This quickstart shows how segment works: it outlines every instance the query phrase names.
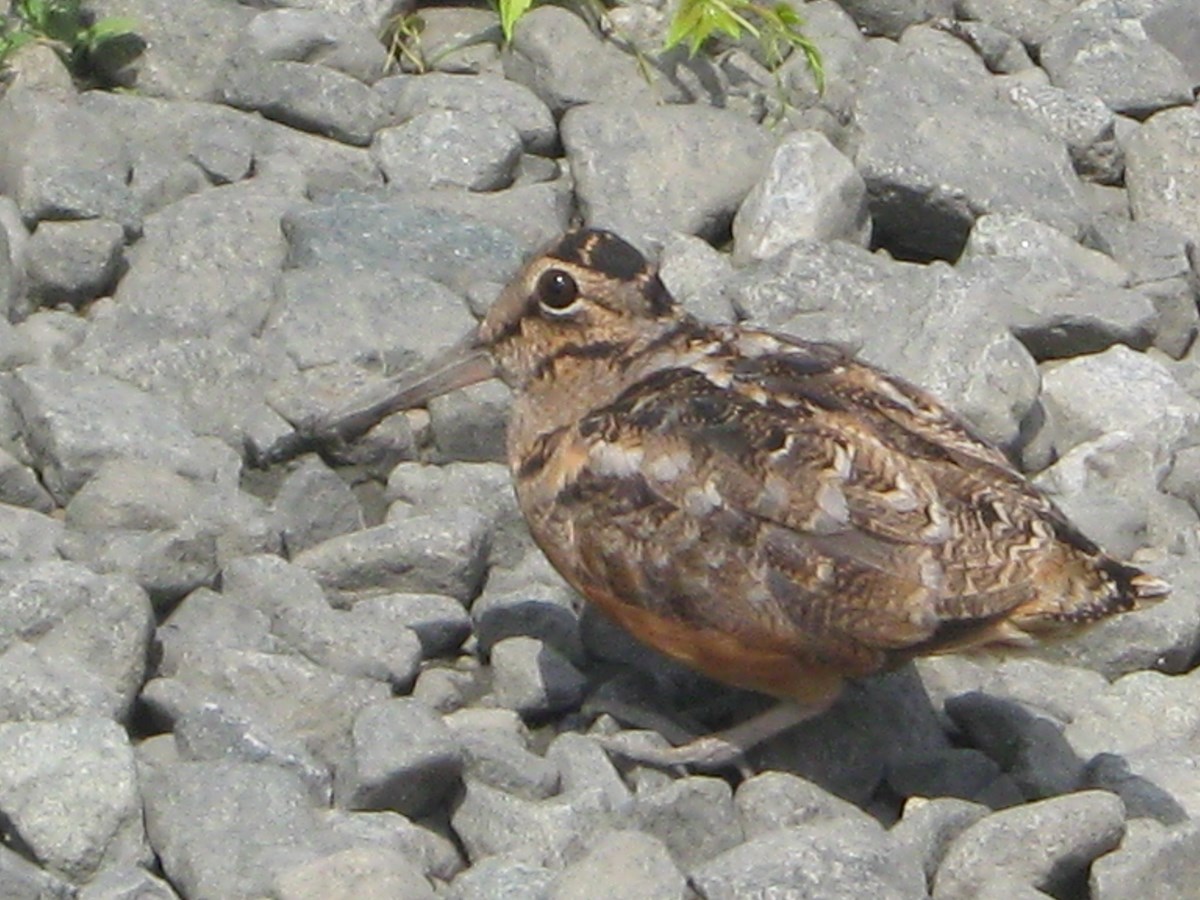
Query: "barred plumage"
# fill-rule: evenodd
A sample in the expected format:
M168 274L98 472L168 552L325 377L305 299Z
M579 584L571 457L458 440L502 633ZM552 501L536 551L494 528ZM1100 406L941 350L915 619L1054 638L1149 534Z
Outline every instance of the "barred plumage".
M1111 558L1084 536L996 450L930 395L835 348L745 327L704 325L682 312L640 254L617 236L603 231L577 231L533 259L499 297L473 336L456 351L467 375L456 379L453 360L438 362L434 379L406 384L405 405L494 373L515 390L507 451L519 501L532 535L567 582L645 642L721 681L799 701L809 712L827 707L845 678L866 676L918 655L999 644L1017 644L1071 630L1162 597L1169 591L1164 582Z

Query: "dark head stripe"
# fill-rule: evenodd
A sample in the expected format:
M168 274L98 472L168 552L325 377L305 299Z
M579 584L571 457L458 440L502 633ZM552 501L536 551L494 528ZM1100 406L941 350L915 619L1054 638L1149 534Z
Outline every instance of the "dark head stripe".
M570 233L554 248L550 251L550 255L558 259L591 268L616 279L629 280L649 270L647 262L639 251L620 237L608 231L588 229Z

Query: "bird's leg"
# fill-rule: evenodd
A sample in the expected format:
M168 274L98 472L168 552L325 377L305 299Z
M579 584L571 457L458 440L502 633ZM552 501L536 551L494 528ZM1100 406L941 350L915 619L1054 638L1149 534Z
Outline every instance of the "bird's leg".
M791 727L827 711L837 694L813 703L803 704L793 701L784 701L732 727L695 739L678 747L660 748L631 745L622 740L620 734L602 739L602 745L607 750L632 761L661 768L677 766L690 766L703 770L715 770L742 763L744 752Z

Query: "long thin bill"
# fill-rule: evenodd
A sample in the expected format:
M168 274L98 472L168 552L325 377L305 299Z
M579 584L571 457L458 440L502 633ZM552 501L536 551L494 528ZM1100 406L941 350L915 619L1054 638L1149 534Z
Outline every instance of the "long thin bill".
M423 405L437 396L495 377L496 372L490 354L480 345L477 331L472 331L459 342L425 365L372 385L357 394L342 408L298 426L296 431L255 455L259 466L284 461L313 446L346 444L368 432L389 415Z

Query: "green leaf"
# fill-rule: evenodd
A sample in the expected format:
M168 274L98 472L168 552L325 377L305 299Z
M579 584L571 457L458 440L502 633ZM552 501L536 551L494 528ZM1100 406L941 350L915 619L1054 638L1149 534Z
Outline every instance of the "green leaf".
M94 41L101 42L116 37L131 34L136 30L138 24L135 19L127 17L114 17L100 19L88 28L88 33Z
M511 43L516 24L532 5L533 0L498 0L499 11L503 36L506 43Z
M704 13L704 7L706 0L682 0L670 24L665 41L665 49L672 49L695 32L700 26ZM694 54L695 48L690 51Z

